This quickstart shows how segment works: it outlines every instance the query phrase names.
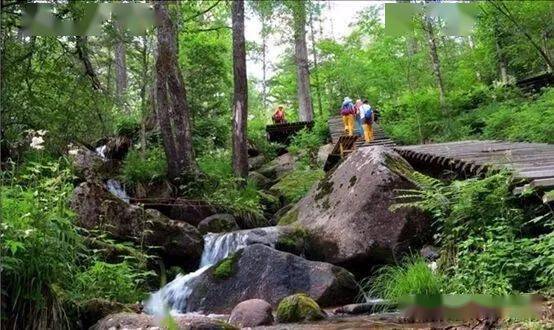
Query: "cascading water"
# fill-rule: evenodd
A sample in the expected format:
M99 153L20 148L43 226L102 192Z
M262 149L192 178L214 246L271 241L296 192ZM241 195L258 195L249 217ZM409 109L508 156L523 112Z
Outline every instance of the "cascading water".
M130 202L130 198L126 192L122 184L118 181L114 179L108 179L106 182L106 188L114 195L120 199L128 203Z
M106 159L107 158L105 154L105 153L107 150L107 145L104 145L100 146L95 149L96 153L102 157L104 159Z
M204 236L204 248L201 260L200 268L194 272L185 275L179 274L174 280L170 282L158 291L152 294L145 305L145 311L150 314L159 315L163 315L168 307L172 313L177 313L186 312L186 308L187 300L193 291L198 277L214 264L241 249L249 245L256 244L262 244L274 247L278 239L282 229L278 227L265 227L247 230L243 230L220 234L214 233L209 233Z

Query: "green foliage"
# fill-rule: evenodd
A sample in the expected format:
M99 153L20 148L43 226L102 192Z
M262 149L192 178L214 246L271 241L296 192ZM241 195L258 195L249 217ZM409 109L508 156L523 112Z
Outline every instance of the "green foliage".
M459 293L507 294L516 291L525 291L551 288L554 269L551 265L554 242L552 242L554 218L551 210L525 210L517 202L511 191L513 182L511 176L506 173L495 174L482 179L472 179L447 183L416 173L411 178L418 186L420 190L403 190L399 200L407 201L394 207L414 206L430 213L435 220L437 242L441 244L440 268L448 280L447 286L449 291Z
M83 301L94 298L101 298L126 303L134 303L143 299L147 296L144 285L147 281L154 273L140 270L125 261L118 263L107 263L102 261L96 260L85 270L77 275L72 290L76 295L75 299L79 301Z
M3 308L9 308L2 313L13 317L7 321L17 328L26 324L29 319L36 328L57 328L65 326L66 317L63 292L77 271L75 266L79 253L83 248L82 241L73 224L73 214L68 207L67 199L72 189L71 181L72 177L67 167L61 166L67 162L61 159L59 163L31 163L23 170L21 176L4 183L2 191L2 282Z
M165 153L161 147L154 146L146 150L144 157L141 153L141 150L137 149L133 149L129 151L124 160L121 169L121 176L124 182L129 185L134 185L138 183L146 184L164 179L166 177L167 165Z
M325 173L320 169L303 169L297 168L287 174L276 184L271 189L275 190L289 202L294 203L304 197L313 185L324 177Z
M366 279L362 281L361 286L363 298L367 301L373 298L378 297L389 300L398 301L410 295L428 295L426 296L441 294L444 288L444 280L441 275L433 272L421 257L410 257L405 260L399 265L388 265L379 269L375 277Z
M284 298L279 304L277 308L276 315L277 321L280 323L288 323L306 321L317 321L325 318L325 314L314 300L304 293L299 293Z
M231 161L231 154L226 150L216 150L206 154L198 159L198 165L205 176L201 179L202 183L201 191L197 191L189 192L195 196L200 196L212 203L221 207L238 216L246 216L263 217L263 209L261 205L260 196L254 183L248 182L243 188L238 189L241 180L234 177L232 172Z
M140 120L135 116L131 116L127 114L125 115L120 115L116 117L115 122L115 134L121 136L126 136L131 138L135 137L138 133L140 129Z
M299 132L293 137L291 142L289 145L288 150L291 154L299 156L299 161L311 166L315 168L318 167L317 160L317 155L319 148L325 140L324 140L327 136L327 131L316 130L315 128L311 130L304 129ZM316 125L319 129L322 125Z

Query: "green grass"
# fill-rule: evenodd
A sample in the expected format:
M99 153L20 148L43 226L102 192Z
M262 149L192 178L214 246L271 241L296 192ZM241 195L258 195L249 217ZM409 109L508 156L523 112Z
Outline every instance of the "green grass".
M138 183L146 184L160 180L166 177L167 165L165 154L161 147L154 147L146 150L144 157L141 156L141 150L135 149L130 150L123 162L121 170L121 177L126 184L133 186Z
M399 265L388 265L379 269L375 277L365 279L361 284L363 298L366 300L373 298L381 298L396 301L410 295L434 295L442 293L444 282L441 276L432 271L421 257L410 257L403 263Z

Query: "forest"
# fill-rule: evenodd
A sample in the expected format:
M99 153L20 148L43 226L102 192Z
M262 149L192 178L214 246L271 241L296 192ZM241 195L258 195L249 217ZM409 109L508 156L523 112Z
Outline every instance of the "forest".
M341 329L339 322L351 329L398 328L406 323L436 328L472 328L549 329L554 327L554 81L554 1L475 1L476 19L469 35L449 35L443 18L419 12L411 18L408 35L387 34L384 1L269 0L129 1L121 6L142 5L152 14L151 25L141 33L133 33L117 13L100 25L100 34L36 35L25 28L29 9L39 21L37 1L1 0L1 326L6 329L228 329L262 326L272 329ZM463 142L493 141L538 150L539 156L524 163L529 172L540 165L542 189L528 184L516 195L522 180L510 167L471 176L404 159L396 148ZM420 316L418 309L398 311L409 296L482 295L480 304L499 297L541 297L536 317L484 317L450 321ZM379 118L371 120L376 141L383 135L395 145L363 144L347 152L335 141L332 120L340 117L344 99L366 100ZM102 1L42 1L58 20L91 22ZM267 129L300 122L309 124L279 142L268 139ZM533 88L522 88L522 80L545 76L548 82ZM388 3L439 6L451 1L398 1ZM278 107L283 107L287 124L276 123L274 115ZM338 149L340 158L330 171L323 167ZM502 153L504 163L518 152Z

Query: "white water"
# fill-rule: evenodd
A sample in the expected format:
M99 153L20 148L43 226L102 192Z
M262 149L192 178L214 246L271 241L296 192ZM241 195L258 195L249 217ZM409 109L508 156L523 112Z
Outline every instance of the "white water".
M107 159L105 153L107 150L107 145L104 145L100 146L95 149L96 153L102 157L103 159Z
M120 199L128 203L130 202L130 198L126 192L122 184L118 181L114 179L108 179L106 182L106 188L114 195Z
M172 281L167 284L158 291L152 294L145 305L145 311L150 314L159 315L165 315L165 311L169 309L174 314L186 312L187 301L194 289L196 279L214 264L241 249L249 245L258 243L274 247L279 237L280 228L276 227L266 227L220 234L214 233L209 233L204 236L204 249L201 258L200 268L194 272L184 275L180 274Z

